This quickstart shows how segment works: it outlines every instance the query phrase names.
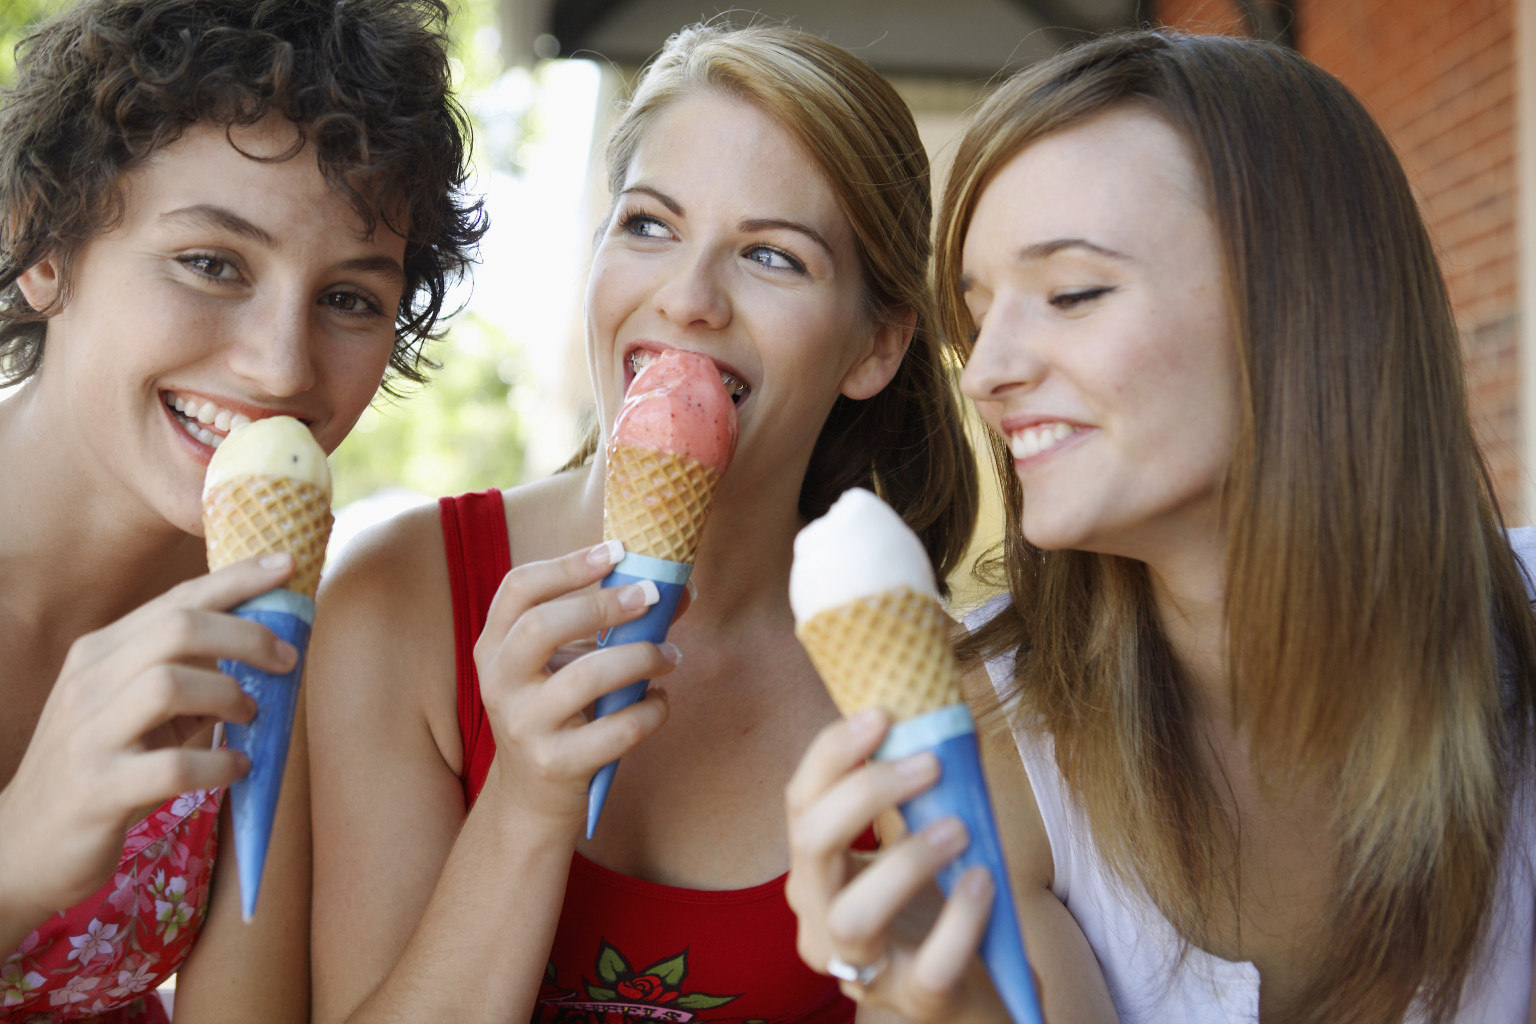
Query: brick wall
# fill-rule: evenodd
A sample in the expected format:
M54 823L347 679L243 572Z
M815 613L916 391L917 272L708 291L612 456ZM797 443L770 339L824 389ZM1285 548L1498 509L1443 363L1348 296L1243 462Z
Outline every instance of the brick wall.
M1462 335L1474 421L1507 516L1514 522L1530 522L1536 509L1522 509L1526 476L1521 460L1516 139L1516 56L1514 11L1511 0L1294 0L1293 41L1299 51L1340 78L1366 104L1398 150L1423 209L1446 274ZM1246 27L1236 0L1156 0L1158 21L1197 31L1245 32Z

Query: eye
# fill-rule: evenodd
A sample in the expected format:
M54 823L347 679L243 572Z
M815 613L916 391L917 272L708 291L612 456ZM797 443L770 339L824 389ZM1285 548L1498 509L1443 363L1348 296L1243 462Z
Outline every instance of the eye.
M1049 302L1055 308L1062 311L1072 311L1101 297L1115 290L1113 287L1103 286L1058 293L1050 297Z
M354 290L342 289L327 293L321 300L322 304L331 309L350 316L378 316L383 314L382 306L366 294Z
M747 258L765 267L776 269L786 269L804 273L805 267L803 263L785 251L767 245L759 245L748 249L745 254Z
M635 237L664 239L672 237L672 232L666 224L658 219L644 214L632 214L624 218L621 223L621 230Z
M192 253L178 257L178 262L198 276L218 281L234 281L239 279L239 272L232 262L215 255L206 253Z

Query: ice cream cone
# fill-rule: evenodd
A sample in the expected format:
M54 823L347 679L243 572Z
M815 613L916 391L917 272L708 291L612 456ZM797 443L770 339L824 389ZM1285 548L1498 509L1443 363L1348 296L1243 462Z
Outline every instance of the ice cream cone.
M674 452L643 446L616 444L609 448L605 489L604 538L621 540L626 551L674 562L693 563L708 513L723 474L714 468Z
M606 588L648 580L655 585L660 598L642 617L600 634L599 646L636 642L663 642L687 582L712 501L734 451L737 434L735 410L712 360L698 353L668 350L650 355L629 386L606 452L604 537L621 541L627 554L601 585ZM592 838L617 768L617 760L602 766L594 775L588 791L587 838ZM599 698L595 703L596 716L611 714L643 698L649 680L641 680Z
M205 538L210 569L217 569L240 560L275 551L292 553L296 568L284 588L314 599L333 521L329 491L311 483L286 477L250 476L236 478L204 494Z
M797 538L789 588L798 637L843 715L879 707L893 722L874 760L891 760L930 751L940 763L940 777L933 787L899 806L908 829L915 833L941 818L960 818L970 838L968 847L937 874L938 885L948 895L964 872L977 865L986 866L997 888L980 952L1014 1024L1043 1024L1015 912L1007 869L981 765L974 722L963 700L950 639L951 622L939 602L931 565L919 540L894 511L869 492L855 489L842 496L825 517L806 527Z
M928 595L903 586L821 611L796 627L796 633L841 713L846 717L875 706L886 712L893 721L903 721L960 701L959 673L949 640L950 621L938 602Z
M277 676L226 658L219 662L220 670L235 679L257 702L257 715L247 724L227 723L227 745L246 753L251 761L250 773L230 786L235 850L244 916L248 921L254 913L283 778L307 647L315 612L314 598L332 525L329 472L324 456L306 427L289 417L272 417L235 429L221 444L211 461L203 495L204 530L210 569L271 552L290 552L296 569L285 585L234 608L235 615L260 623L298 650L298 658L292 671Z

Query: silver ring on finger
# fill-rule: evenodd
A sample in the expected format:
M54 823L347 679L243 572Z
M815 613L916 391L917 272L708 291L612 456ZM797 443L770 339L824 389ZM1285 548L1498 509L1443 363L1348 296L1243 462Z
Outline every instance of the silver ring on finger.
M889 964L889 954L883 954L872 963L860 966L852 964L835 955L831 957L827 965L827 970L830 975L840 980L854 984L862 988L868 988Z

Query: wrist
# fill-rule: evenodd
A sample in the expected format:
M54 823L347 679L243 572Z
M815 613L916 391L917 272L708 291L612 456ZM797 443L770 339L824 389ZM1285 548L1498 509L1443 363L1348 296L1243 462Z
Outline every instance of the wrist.
M47 919L53 909L36 902L38 890L37 879L32 879L30 885L18 867L22 859L13 847L18 840L23 841L27 829L14 827L6 818L6 790L0 790L0 962L14 952L33 930Z
M580 801L567 806L549 806L550 802L536 799L530 787L502 776L493 766L471 811L494 819L493 827L503 842L520 851L533 852L541 850L564 854L567 859L574 850L585 823L585 803Z

